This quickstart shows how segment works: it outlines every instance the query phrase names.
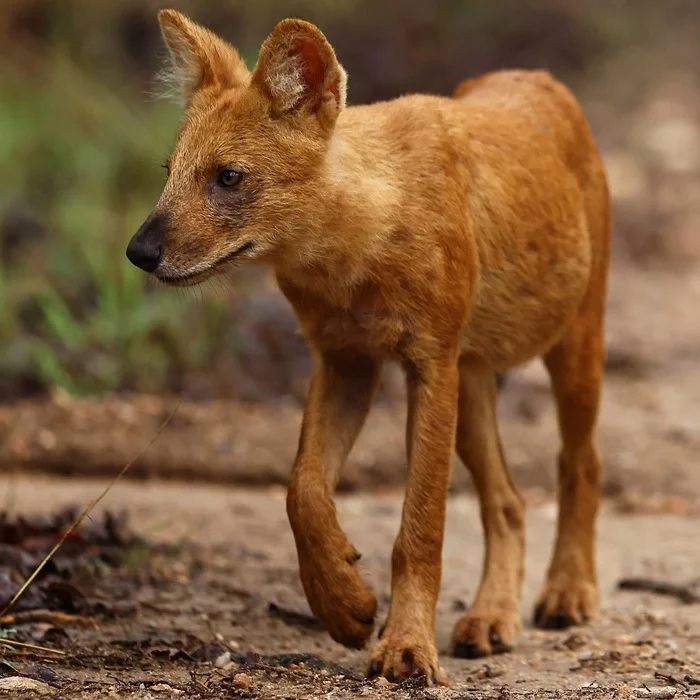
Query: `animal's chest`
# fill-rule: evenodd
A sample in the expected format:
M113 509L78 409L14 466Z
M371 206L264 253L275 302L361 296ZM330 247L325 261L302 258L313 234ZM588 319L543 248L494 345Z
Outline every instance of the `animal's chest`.
M288 296L297 314L302 332L310 343L319 350L331 351L338 350L352 350L379 357L395 356L405 342L410 333L410 321L409 314L399 306L389 304L380 294L356 294L347 304L332 304L327 301L305 295L298 298L293 294Z
M368 354L379 355L394 355L408 332L407 323L399 316L383 310L359 310L351 309L342 314L328 316L315 325L310 335L312 342L329 349L351 347Z

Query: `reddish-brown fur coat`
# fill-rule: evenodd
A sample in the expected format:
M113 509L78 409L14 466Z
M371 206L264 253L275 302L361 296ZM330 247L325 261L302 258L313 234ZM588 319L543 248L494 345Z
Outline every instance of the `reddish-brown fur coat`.
M523 505L506 469L495 419L495 373L541 355L552 376L563 441L560 457L561 509L555 555L535 614L542 627L578 623L596 611L594 528L598 499L599 461L593 440L603 363L603 318L610 231L608 193L602 163L582 110L569 91L545 72L511 71L493 73L461 84L452 98L416 94L368 106L345 107L346 75L319 29L295 19L281 22L262 46L257 66L250 74L233 47L172 10L159 16L187 113L169 162L169 177L155 212L129 246L132 259L157 250L155 274L170 284L194 284L249 259L270 263L317 359L288 497L288 510L297 545L301 577L309 602L337 641L362 647L372 632L377 602L357 570L358 555L338 525L332 498L337 475L365 419L382 361L395 359L406 368L409 401L407 447L410 469L401 529L393 551L392 602L384 633L373 652L369 672L397 679L420 671L431 681L441 680L435 644L435 604L439 590L445 507L453 446L472 473L481 501L487 548L482 585L471 609L456 625L452 645L456 655L475 656L510 649L520 625L519 604L523 554ZM223 167L246 173L235 189L221 187L217 178Z

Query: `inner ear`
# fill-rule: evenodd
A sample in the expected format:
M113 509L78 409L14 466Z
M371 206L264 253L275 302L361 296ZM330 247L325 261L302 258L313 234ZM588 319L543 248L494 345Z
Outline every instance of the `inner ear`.
M296 51L300 64L301 74L301 78L304 88L305 97L312 100L314 109L318 108L322 99L323 95L325 76L325 67L321 56L316 46L311 42L303 40L297 43ZM337 87L335 93L337 99Z

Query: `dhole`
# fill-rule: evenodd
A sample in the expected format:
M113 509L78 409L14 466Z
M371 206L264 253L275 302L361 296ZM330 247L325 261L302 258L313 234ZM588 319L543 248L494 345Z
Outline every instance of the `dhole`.
M598 602L594 539L600 468L594 437L604 359L603 324L610 228L608 191L601 159L580 106L568 90L544 72L500 71L461 84L451 98L417 94L367 106L346 107L346 74L325 37L315 26L299 20L282 20L264 42L252 73L232 46L173 10L164 10L158 17L172 60L171 75L186 107L159 203L127 247L128 259L166 283L189 286L254 260L270 264L316 359L286 505L297 545L301 580L311 607L334 639L350 647L363 647L373 632L377 600L357 569L360 556L339 526L332 496L339 472L365 420L382 362L396 359L405 369L408 388L407 454L410 467L401 525L392 554L392 599L384 630L370 657L369 674L396 679L423 673L429 683L442 681L435 640L435 609L441 581L441 555L451 459L454 447L471 473L480 498L486 548L482 581L473 605L454 628L452 650L457 656L474 657L510 650L520 627L520 600L523 571L523 502L506 468L496 421L496 373L541 355L551 376L563 445L559 457L559 522L553 557L534 615L537 626L554 629L583 622L595 613Z

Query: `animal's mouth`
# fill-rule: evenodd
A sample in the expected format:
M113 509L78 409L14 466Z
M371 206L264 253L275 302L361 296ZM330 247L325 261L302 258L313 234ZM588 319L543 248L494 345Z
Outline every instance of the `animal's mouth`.
M180 273L172 273L168 272L160 273L156 271L156 275L158 279L166 284L174 286L190 286L204 281L214 274L218 268L253 249L255 246L255 242L249 241L206 266L206 267Z

